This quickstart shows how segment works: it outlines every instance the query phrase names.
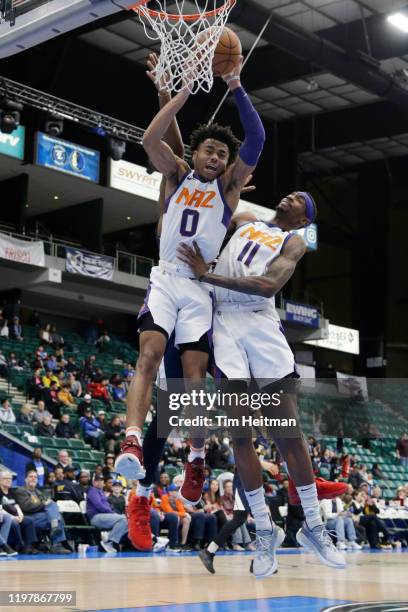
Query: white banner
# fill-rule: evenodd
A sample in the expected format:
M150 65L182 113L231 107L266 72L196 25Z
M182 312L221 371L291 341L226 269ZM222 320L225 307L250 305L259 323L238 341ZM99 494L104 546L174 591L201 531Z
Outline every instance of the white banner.
M122 160L118 161L110 160L109 175L109 186L123 191L149 199L158 202L160 191L160 186L162 175L156 171L148 175L146 168L142 166Z
M368 392L367 381L366 377L360 377L339 372L336 372L339 393L346 395L355 401L364 401L368 399Z
M337 326L338 325L329 324L328 329L329 335L327 339L303 341L307 344L338 351L357 355L360 354L359 337L359 331L354 329Z
M45 267L45 262L44 245L42 241L26 241L17 239L4 234L0 234L0 257L11 261Z

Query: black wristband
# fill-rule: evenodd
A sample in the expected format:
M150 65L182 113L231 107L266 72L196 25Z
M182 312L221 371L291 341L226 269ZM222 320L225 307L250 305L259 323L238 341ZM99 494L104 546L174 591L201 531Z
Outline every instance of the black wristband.
M201 275L198 279L199 282L203 282L201 281L207 276L208 272L204 273L206 274Z

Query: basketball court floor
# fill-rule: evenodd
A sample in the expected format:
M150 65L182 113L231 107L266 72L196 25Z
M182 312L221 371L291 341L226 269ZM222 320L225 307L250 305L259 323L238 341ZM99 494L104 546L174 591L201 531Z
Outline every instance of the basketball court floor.
M286 549L280 553L279 573L266 580L255 580L249 572L251 553L224 553L215 558L216 575L209 575L195 554L165 554L149 555L126 553L113 556L95 553L83 557L42 555L34 560L30 556L0 561L0 591L76 591L76 604L63 607L48 606L39 609L67 612L113 611L118 612L146 611L163 612L214 612L263 611L286 612L293 609L303 612L317 612L321 610L403 610L408 611L408 553L389 551L348 553L348 568L342 571L326 568L316 562L314 556ZM19 612L28 612L31 608L18 605ZM2 606L3 612L17 608ZM372 602L367 607L361 602Z

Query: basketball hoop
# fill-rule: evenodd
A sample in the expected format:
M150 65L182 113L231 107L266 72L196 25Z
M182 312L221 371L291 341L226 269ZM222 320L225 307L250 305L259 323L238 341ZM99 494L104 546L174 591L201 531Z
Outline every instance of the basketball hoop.
M176 0L170 3L169 0L156 0L157 9L147 8L148 0L139 0L131 9L138 14L144 28L146 36L151 40L160 41L161 45L159 62L156 69L156 82L165 83L166 88L170 91L177 92L187 87L190 93L194 94L201 90L209 92L213 84L213 75L212 64L216 48L227 20L236 0L225 0L221 6L218 0L193 0L197 9L197 13L191 14L184 14L184 8L185 0ZM171 9L167 10L167 4L171 4Z

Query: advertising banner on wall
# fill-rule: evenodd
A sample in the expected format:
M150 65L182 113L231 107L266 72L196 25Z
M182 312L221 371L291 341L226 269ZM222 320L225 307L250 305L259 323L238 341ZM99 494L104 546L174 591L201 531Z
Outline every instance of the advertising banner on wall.
M317 340L309 340L304 342L307 344L338 351L357 355L360 354L359 337L359 331L354 329L337 326L338 325L329 324L328 329L328 338Z
M24 159L25 133L25 127L20 125L19 127L10 134L5 134L0 129L0 154L1 154L16 158L21 160Z
M114 259L110 257L89 252L73 248L66 247L66 271L68 272L105 280L112 280L114 271Z
M1 258L16 262L39 266L45 266L44 242L40 241L26 241L17 239L4 234L0 234L0 256Z
M36 160L36 164L93 182L99 182L100 156L99 152L38 132L36 143Z
M310 327L319 328L319 324L320 314L318 308L308 305L299 303L286 299L284 303L286 315L286 321L296 323Z
M162 176L159 172L148 173L146 168L142 166L122 160L116 161L109 159L109 186L138 196L153 200L157 202L160 194L160 185Z

